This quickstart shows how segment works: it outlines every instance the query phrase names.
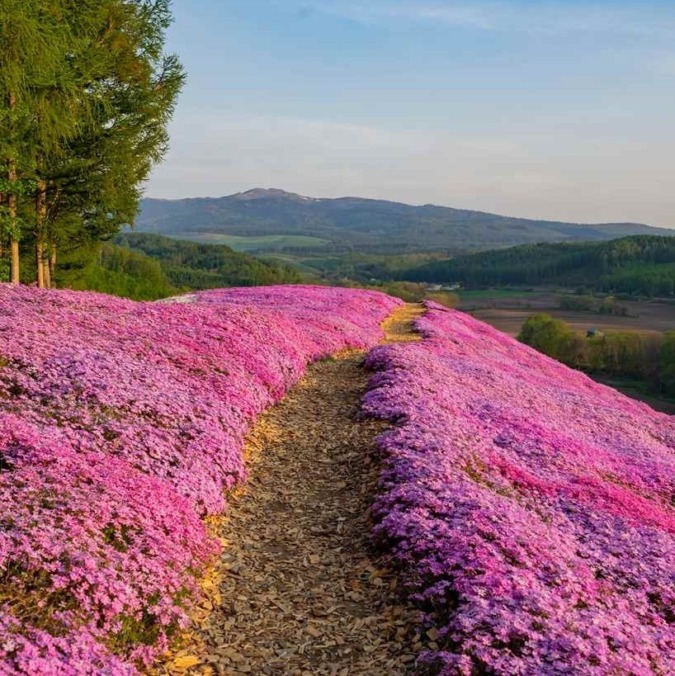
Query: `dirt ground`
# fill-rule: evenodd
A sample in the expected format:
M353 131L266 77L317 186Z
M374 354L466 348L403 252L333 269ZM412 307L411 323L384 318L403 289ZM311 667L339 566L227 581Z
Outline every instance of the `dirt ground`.
M362 367L364 352L348 351L313 365L303 380L279 404L260 418L247 442L246 452L251 475L247 484L230 497L228 514L212 525L224 548L221 557L204 586L208 597L195 616L192 631L156 672L162 674L260 674L292 676L396 676L409 673L425 641L419 632L418 612L401 602L396 576L383 568L370 546L368 510L375 493L378 474L374 439L384 428L384 423L359 419L360 400L370 376ZM396 312L384 326L388 342L418 339L411 321L423 311L420 306L409 305Z

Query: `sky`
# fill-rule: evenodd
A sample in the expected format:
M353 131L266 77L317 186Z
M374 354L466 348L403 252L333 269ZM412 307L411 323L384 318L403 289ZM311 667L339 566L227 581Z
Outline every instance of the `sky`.
M517 216L587 222L630 221L675 228L675 1L662 0L173 0L175 21L168 35L168 50L179 55L189 76L171 127L171 148L164 163L156 168L146 188L147 196L167 198L227 195L257 187L274 187L314 197L360 196L419 204L431 203Z

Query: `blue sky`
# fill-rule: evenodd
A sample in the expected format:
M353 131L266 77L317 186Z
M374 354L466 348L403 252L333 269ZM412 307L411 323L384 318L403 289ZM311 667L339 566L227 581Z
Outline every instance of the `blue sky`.
M675 228L675 2L636 0L591 1L573 0L174 0L175 23L170 32L169 48L180 55L190 77L172 125L172 148L164 164L155 170L146 194L159 197L219 196L255 187L276 187L313 196L355 195L419 203L435 203L515 215L582 221L634 220Z

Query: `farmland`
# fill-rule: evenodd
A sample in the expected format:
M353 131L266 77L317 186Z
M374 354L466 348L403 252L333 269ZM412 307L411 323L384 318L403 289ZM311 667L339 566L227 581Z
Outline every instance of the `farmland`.
M663 332L675 329L675 304L666 301L646 300L618 300L619 303L627 308L627 316L600 315L595 313L560 309L560 293L550 289L538 289L504 289L473 291L461 291L459 309L470 313L477 318L512 336L517 335L526 319L537 312L544 312L564 321L577 330L584 331L594 328L599 330L610 331L624 330L644 333Z

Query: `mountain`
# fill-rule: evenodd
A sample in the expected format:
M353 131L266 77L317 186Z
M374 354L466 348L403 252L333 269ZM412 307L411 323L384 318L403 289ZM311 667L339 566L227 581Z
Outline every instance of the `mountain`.
M429 262L401 273L406 280L445 283L458 283L465 287L474 289L512 285L521 286L559 285L570 288L581 287L591 290L650 296L675 296L675 237L646 236L642 235L618 239L607 242L545 243L526 245Z
M266 251L311 252L315 254L357 251L364 253L389 254L426 251L465 252L529 243L611 239L636 234L672 234L668 230L632 223L616 223L589 225L518 218L432 205L414 206L395 202L351 197L332 199L317 199L274 189L255 189L226 197L171 200L145 199L136 226L137 230L201 241L227 244L236 249L259 252Z

